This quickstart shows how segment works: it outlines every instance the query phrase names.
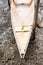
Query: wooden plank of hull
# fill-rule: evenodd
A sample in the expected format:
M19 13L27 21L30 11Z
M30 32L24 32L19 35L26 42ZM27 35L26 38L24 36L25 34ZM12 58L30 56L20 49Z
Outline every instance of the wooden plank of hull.
M31 35L32 30L34 21L34 0L29 8L29 6L27 6L23 5L19 6L16 7L14 4L13 0L11 0L11 18L12 26L14 34L16 41L17 45L20 55L21 58L24 58L27 48ZM20 0L16 0L18 1ZM27 0L25 0L25 1L26 1Z

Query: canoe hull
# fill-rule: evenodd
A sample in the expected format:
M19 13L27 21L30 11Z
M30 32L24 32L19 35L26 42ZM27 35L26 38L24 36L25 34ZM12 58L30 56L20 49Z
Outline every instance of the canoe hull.
M20 55L21 58L24 58L26 52L30 39L33 27L34 19L34 3L33 1L30 7L28 5L24 6L26 5L23 5L19 6L21 5L17 6L15 5L13 1L14 0L11 0L11 21L14 35L15 36L16 42Z

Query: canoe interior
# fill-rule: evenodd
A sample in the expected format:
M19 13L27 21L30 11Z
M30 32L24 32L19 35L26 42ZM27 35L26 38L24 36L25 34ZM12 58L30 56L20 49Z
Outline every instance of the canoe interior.
M27 48L28 45L30 40L32 30L34 21L34 0L33 1L31 5L31 6L26 5L22 5L16 6L13 1L14 0L11 0L11 20L13 31L16 41L16 42L20 55L21 58L24 58ZM20 3L27 3L31 0L18 0L15 2Z

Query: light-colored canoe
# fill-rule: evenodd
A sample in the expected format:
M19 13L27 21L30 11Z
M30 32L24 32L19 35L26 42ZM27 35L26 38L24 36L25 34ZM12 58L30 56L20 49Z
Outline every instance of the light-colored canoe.
M34 20L34 0L11 0L11 18L12 26L14 34L16 41L16 42L20 55L21 58L24 58L26 52L30 39L32 31Z

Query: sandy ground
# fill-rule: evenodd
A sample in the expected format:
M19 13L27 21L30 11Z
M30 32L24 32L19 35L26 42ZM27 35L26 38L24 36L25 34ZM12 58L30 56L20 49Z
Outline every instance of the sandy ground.
M34 41L30 41L30 43L27 50L25 58L23 59L20 58L16 44L13 33L11 23L10 11L8 5L7 0L0 0L0 65L43 65L43 29L42 28L38 29L40 28L36 28L36 32L35 39ZM43 1L43 0L42 0L42 1Z

